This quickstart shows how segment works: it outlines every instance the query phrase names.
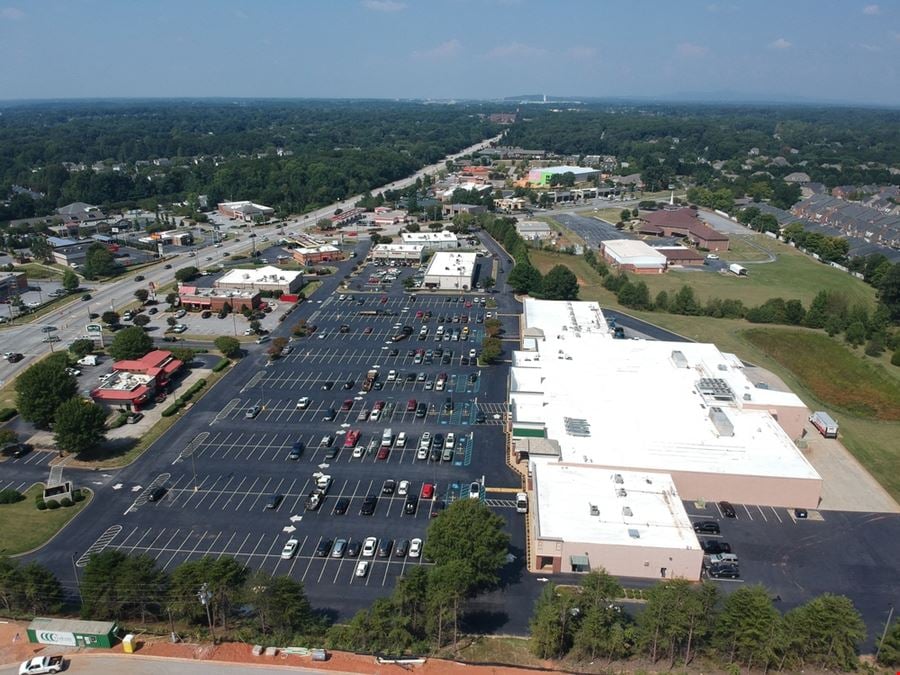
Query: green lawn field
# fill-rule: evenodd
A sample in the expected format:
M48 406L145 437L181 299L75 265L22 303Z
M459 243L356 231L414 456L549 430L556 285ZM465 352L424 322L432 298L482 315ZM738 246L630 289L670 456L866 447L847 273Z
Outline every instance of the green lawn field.
M34 549L43 545L68 523L76 515L91 502L92 492L87 491L86 499L70 507L39 511L35 505L35 496L41 493L43 486L38 483L24 492L25 499L17 503L0 505L0 532L3 532L3 542L0 546L3 555L14 555Z

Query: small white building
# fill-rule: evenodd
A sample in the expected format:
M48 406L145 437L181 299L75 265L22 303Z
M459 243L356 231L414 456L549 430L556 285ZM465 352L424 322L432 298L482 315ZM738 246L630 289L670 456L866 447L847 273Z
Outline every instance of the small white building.
M641 274L650 274L663 273L667 267L667 257L641 240L626 239L601 241L600 246L601 253L606 261L610 263L620 270Z
M459 248L460 244L457 235L452 232L446 230L435 232L404 232L401 234L404 244L421 244L428 250L450 250Z
M433 256L430 261L423 280L423 287L427 289L440 290L457 290L464 291L472 289L477 255L473 252L460 252L438 251Z
M289 294L298 291L303 285L303 276L301 271L287 271L274 266L266 266L259 268L236 268L229 271L214 283L215 288L243 290L272 291L278 290Z
M532 241L550 239L553 235L553 231L547 223L540 221L518 221L515 225L516 230L523 239Z
M656 579L679 578L699 580L704 555L670 474L639 472L581 465L534 462L531 471L532 492L530 525L532 532L534 569L550 573L588 572L601 567L614 576Z
M371 254L372 261L381 262L394 262L419 263L423 260L425 247L421 244L378 244L373 247Z

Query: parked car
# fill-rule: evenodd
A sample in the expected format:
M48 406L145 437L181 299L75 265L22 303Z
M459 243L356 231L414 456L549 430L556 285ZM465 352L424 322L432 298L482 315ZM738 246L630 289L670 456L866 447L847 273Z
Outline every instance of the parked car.
M281 555L281 559L289 559L293 558L296 553L299 546L299 540L291 538L287 541L282 550Z
M346 497L343 497L338 499L335 505L333 512L336 515L344 515L348 509L350 504L350 499Z
M371 516L374 512L377 505L377 499L378 499L376 495L367 495L364 499L360 511L360 515Z
M374 557L377 546L377 539L374 537L369 537L364 540L364 543L362 549L362 557Z
M265 506L265 510L272 510L277 509L283 498L283 494L275 493L270 495L267 499Z
M256 417L261 411L261 407L258 403L245 411L244 417L247 419L252 419Z
M363 577L367 576L368 571L369 567L369 561L362 560L364 561L359 561L356 567L355 572L355 577Z
M415 538L411 540L409 548L408 555L411 558L416 558L420 557L422 549L422 539L418 538Z
M701 547L705 553L709 555L727 553L731 553L731 547L729 543L724 541L708 539L700 540Z
M732 504L726 501L719 501L719 507L723 515L728 518L736 518L736 512Z
M698 521L693 524L694 531L699 533L716 534L720 534L720 528L718 523L715 521L704 520L706 521Z
M481 487L480 482L474 481L470 483L468 495L469 499L480 499L481 495Z

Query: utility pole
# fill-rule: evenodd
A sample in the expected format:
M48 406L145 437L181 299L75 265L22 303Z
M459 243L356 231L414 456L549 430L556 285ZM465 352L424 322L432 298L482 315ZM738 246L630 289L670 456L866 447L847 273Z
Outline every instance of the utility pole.
M77 550L71 554L71 559L73 570L76 586L78 592L80 605L83 610L83 596L80 587L80 583L77 570L76 559L78 555Z
M889 614L880 640L876 651L875 658L877 662L881 649L888 630L890 626L894 611L893 603L890 607Z
M212 593L208 589L208 584L204 583L198 593L198 598L206 610L211 637L214 644L216 641L212 617L210 607L210 601L212 597Z

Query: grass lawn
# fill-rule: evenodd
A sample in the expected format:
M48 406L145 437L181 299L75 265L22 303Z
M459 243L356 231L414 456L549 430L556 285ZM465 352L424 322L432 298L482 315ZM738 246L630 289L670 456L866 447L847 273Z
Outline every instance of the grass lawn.
M821 401L826 401L836 408L862 418L887 421L900 421L900 380L886 372L883 366L873 364L859 357L842 344L822 333L766 328L754 328L743 332L743 337L806 383L808 389Z
M773 248L768 242L776 243L773 240L755 235L746 235L742 236L731 236L729 250L719 254L724 261L737 263L746 262L762 261L770 259L768 253L774 253Z
M477 638L470 644L457 651L454 655L457 660L473 663L499 663L520 666L542 667L543 662L532 654L529 649L530 640L526 638L481 636Z
M298 293L301 293L308 299L318 288L322 286L323 282L321 281L310 281L303 286Z
M44 484L35 484L24 493L25 499L15 504L0 505L0 532L3 532L3 541L0 545L3 555L15 555L34 549L44 544L90 503L93 493L86 489L86 499L70 507L39 511L35 506L35 496L41 493Z
M665 290L671 295L685 285L691 286L700 301L713 297L742 300L747 307L758 305L771 298L800 299L807 308L819 290L831 290L844 294L851 305L861 303L871 308L875 302L875 290L861 281L838 270L818 262L782 243L766 238L759 242L779 257L774 263L749 266L749 276L739 277L729 273L718 273L705 270L671 270L661 275L642 275L639 279L647 283L652 298L660 291ZM578 275L575 258L562 254L547 253L542 256L532 255L532 262L543 272L558 263L566 264ZM745 242L739 247L743 255L750 247Z
M35 263L27 263L13 267L15 272L26 272L28 279L48 279L59 280L62 276L61 272L46 265Z

